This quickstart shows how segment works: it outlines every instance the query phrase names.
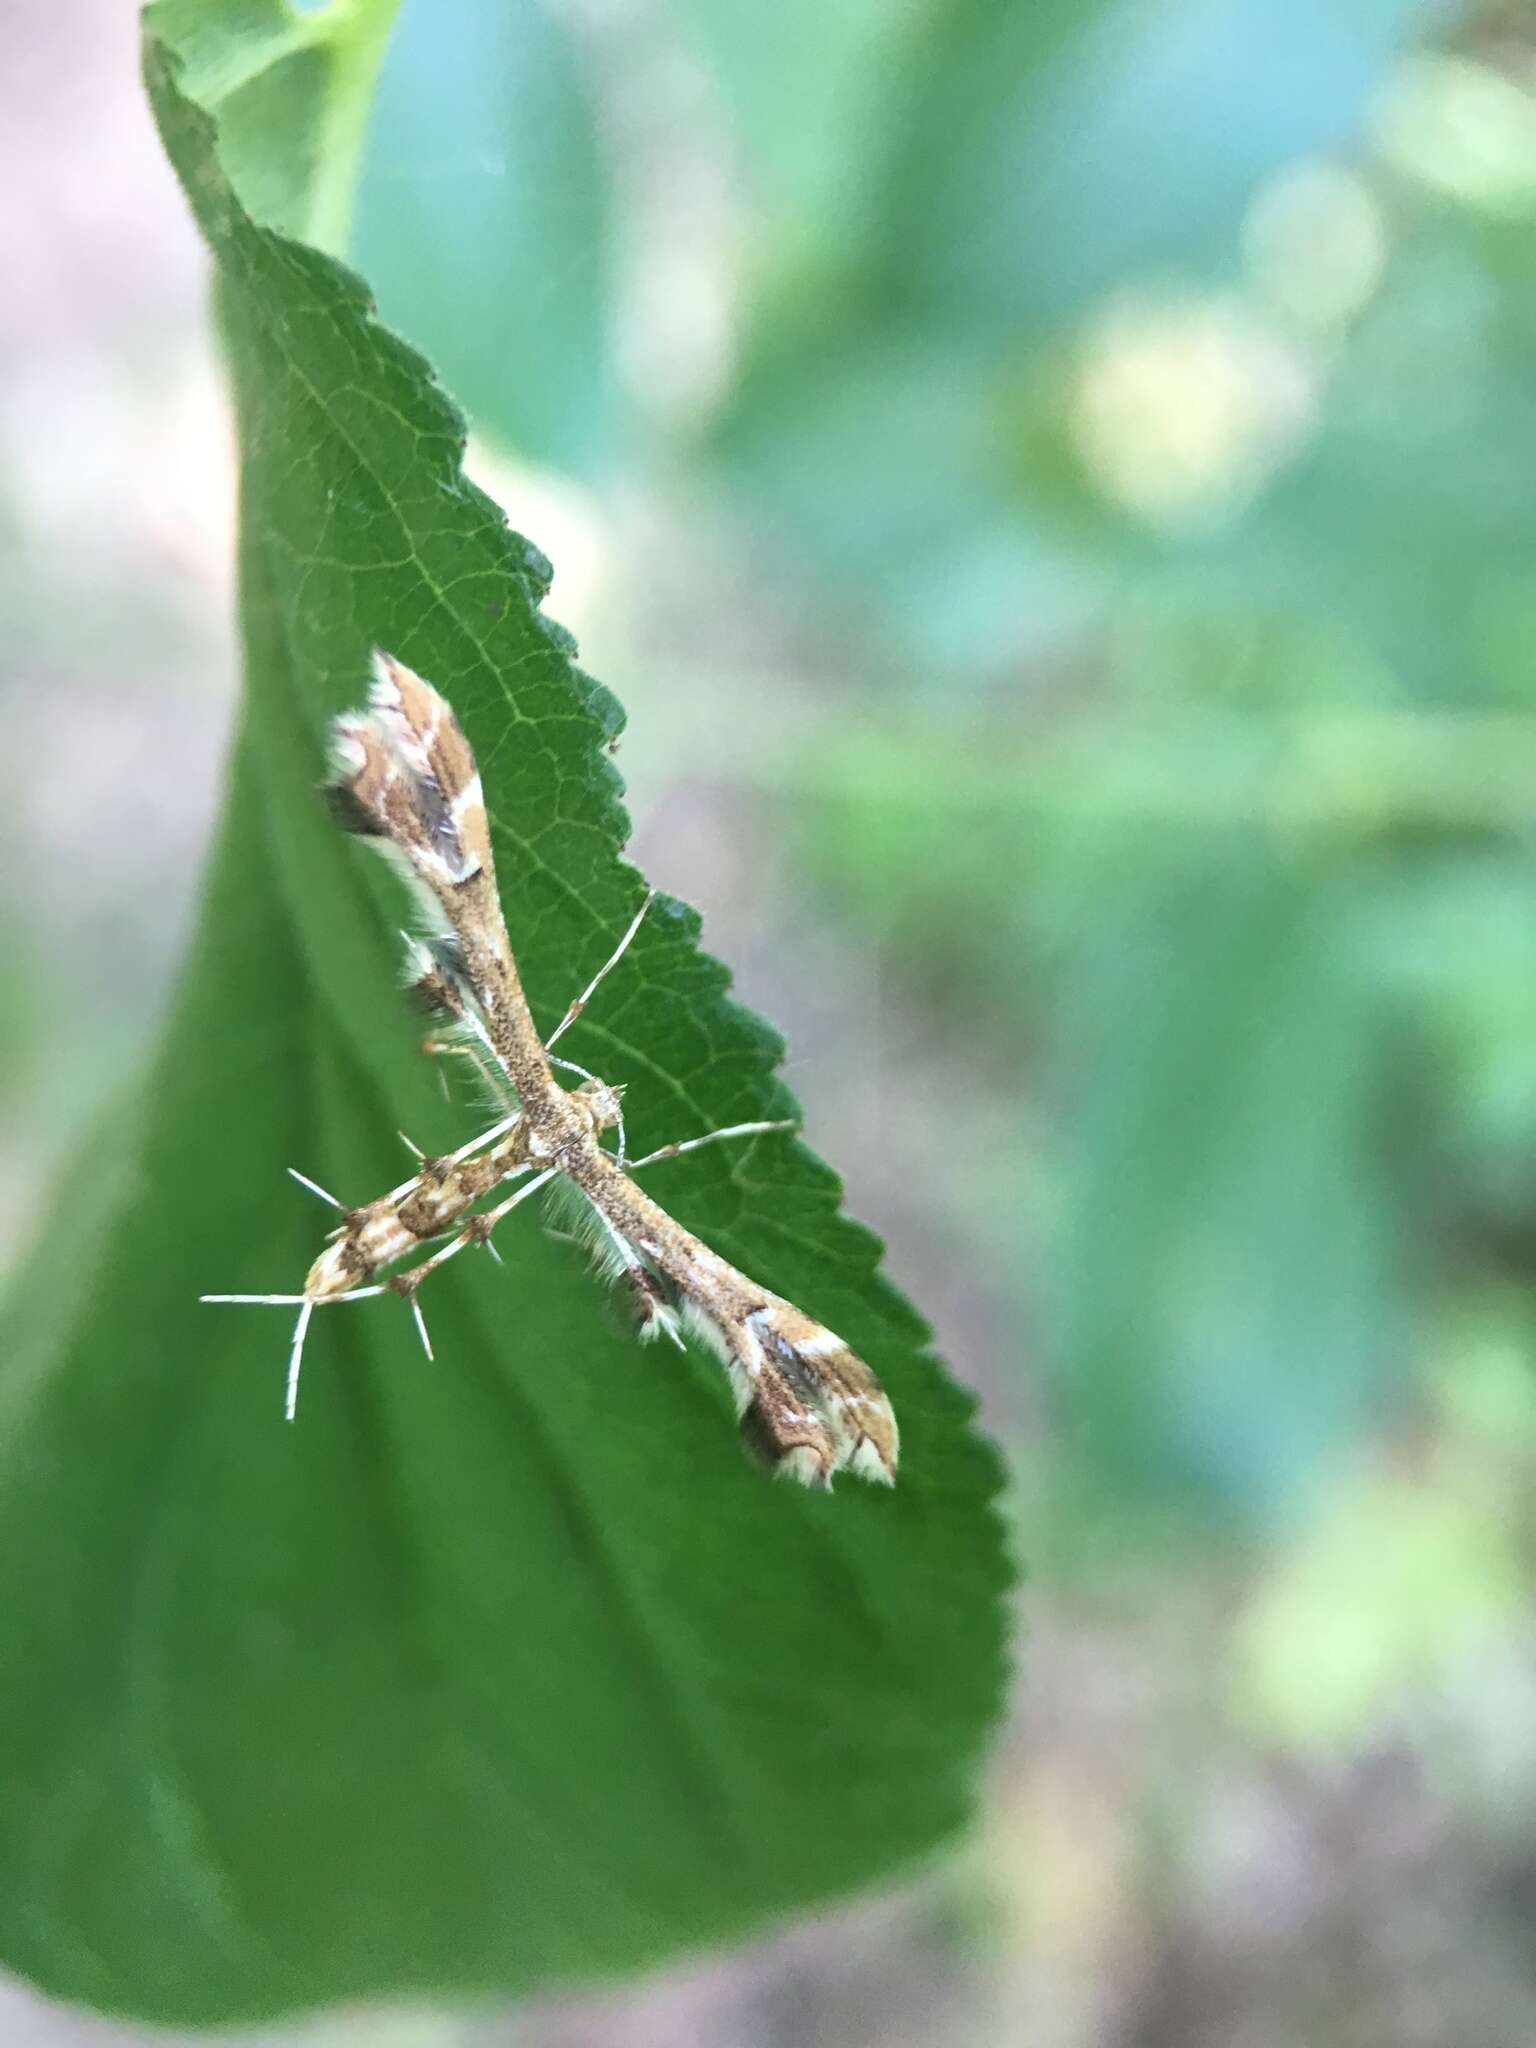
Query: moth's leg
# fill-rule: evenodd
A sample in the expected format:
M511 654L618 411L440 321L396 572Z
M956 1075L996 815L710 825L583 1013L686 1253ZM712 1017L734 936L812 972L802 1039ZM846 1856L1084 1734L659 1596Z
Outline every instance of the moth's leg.
M373 1285L328 1296L317 1296L310 1294L212 1294L199 1297L203 1302L269 1305L298 1305L299 1311L291 1343L285 1393L285 1418L291 1422L295 1417L299 1380L307 1331L314 1309L335 1302L350 1301L378 1296L385 1291L382 1285Z
M633 1162L629 1170L633 1171L656 1162L685 1154L722 1140L751 1135L797 1130L799 1126L797 1119L750 1122L722 1128L692 1139L668 1144Z
M458 1037L427 1037L419 1047L423 1053L437 1058L458 1057L468 1059L493 1095L516 1100L489 1033L478 1000L456 945L446 941L428 943L404 933L408 965L414 970L411 989L420 1007ZM446 1069L439 1068L439 1077L447 1099Z
M466 1015L463 1027L468 1035L463 1041L432 1036L422 1039L419 1049L423 1054L443 1062L452 1059L467 1061L492 1098L508 1099L511 1091L501 1066L478 1040L484 1027ZM453 1100L447 1082L447 1070L445 1064L438 1067L438 1076L444 1100Z
M622 1269L632 1272L637 1269L643 1270L643 1263L630 1243L597 1205L588 1200L587 1207L606 1241L610 1252Z
M603 981L618 963L630 946L655 897L656 891L649 890L614 952L593 978L581 995L571 1004L564 1016L545 1042L546 1053L580 1016Z
M470 1140L447 1156L449 1164L459 1164L512 1130L521 1120L521 1110L501 1119L487 1130Z

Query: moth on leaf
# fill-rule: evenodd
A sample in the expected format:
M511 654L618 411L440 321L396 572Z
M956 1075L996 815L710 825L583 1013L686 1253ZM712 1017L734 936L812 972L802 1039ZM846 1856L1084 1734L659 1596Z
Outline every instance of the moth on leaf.
M641 1339L700 1335L725 1363L746 1445L776 1473L825 1489L838 1471L893 1484L899 1451L895 1415L875 1375L841 1338L725 1261L660 1207L633 1177L645 1167L722 1140L795 1128L783 1121L737 1124L627 1160L621 1091L552 1052L635 938L653 899L645 895L611 956L546 1040L540 1038L524 994L500 904L480 773L468 741L444 696L393 656L376 650L368 705L333 722L332 808L340 823L385 851L402 870L426 916L426 936L408 940L411 986L444 1031L434 1049L459 1048L473 1058L507 1111L493 1126L444 1159L421 1158L413 1176L373 1202L349 1210L302 1174L294 1176L342 1214L297 1294L206 1295L204 1301L298 1305L287 1379L286 1413L293 1418L307 1331L316 1308L393 1292L409 1304L428 1356L432 1350L418 1295L428 1276L469 1246L495 1250L491 1233L514 1208L553 1184L632 1307ZM555 1067L578 1077L573 1087L556 1078Z

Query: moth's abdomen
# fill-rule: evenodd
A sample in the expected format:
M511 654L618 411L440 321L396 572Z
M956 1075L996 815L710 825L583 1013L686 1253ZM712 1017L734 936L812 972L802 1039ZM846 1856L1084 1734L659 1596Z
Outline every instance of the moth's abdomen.
M502 1182L523 1163L525 1135L520 1124L488 1152L474 1159L424 1161L419 1174L402 1189L351 1212L311 1268L303 1291L314 1300L324 1300L371 1280L375 1273L420 1249L423 1244L453 1228L474 1203Z

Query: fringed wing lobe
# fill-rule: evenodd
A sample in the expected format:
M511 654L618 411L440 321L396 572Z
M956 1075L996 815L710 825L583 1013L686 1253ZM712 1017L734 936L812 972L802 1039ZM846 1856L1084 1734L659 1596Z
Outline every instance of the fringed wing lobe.
M898 1428L889 1402L873 1372L840 1337L724 1260L658 1205L604 1153L574 1158L568 1170L593 1207L681 1309L686 1323L716 1351L726 1365L746 1445L776 1472L814 1487L827 1487L843 1469L876 1483L894 1484L899 1452Z
M424 941L406 935L406 990L417 1012L439 1023L462 1027L474 1001L461 951L454 940L436 936Z
M415 885L433 931L453 933L453 949L430 949L436 969L422 994L457 1015L526 1109L535 1107L549 1124L562 1120L565 1093L555 1081L521 987L500 904L482 787L472 750L449 705L432 686L387 653L376 651L370 700L364 710L336 719L332 729L336 776L331 799L340 819L395 858Z
M689 1321L724 1357L737 1403L742 1439L751 1453L777 1474L818 1489L829 1488L836 1473L845 1470L874 1483L895 1484L900 1439L892 1407L874 1374L843 1340L780 1297L768 1296L743 1317L716 1317L694 1299L688 1302Z
M334 813L346 828L384 841L397 850L433 894L492 871L492 854L481 783L473 752L449 704L431 685L392 656L375 649L373 681L366 710L338 718L331 727L336 778L330 793Z

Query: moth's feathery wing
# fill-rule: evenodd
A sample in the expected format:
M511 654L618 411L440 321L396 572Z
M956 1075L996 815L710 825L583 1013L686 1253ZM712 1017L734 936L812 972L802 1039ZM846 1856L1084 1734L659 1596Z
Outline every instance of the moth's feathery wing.
M332 806L340 822L391 854L414 884L435 926L451 930L458 950L433 954L464 996L464 1020L499 1066L525 1109L532 1102L554 1117L565 1096L552 1074L519 979L499 900L482 785L473 751L449 704L428 682L383 650L375 650L368 704L334 721Z
M435 898L483 873L494 891L494 869L481 781L473 752L449 704L428 682L383 650L374 650L372 683L366 708L335 719L331 730L336 777L331 797L340 821L352 830L380 840L395 850Z
M866 1479L894 1484L899 1454L899 1434L893 1409L876 1375L842 1338L790 1303L776 1297L750 1321L768 1354L786 1368L793 1362L793 1376L811 1384L819 1412L825 1417L838 1444L839 1467Z
M765 1293L747 1314L719 1316L697 1295L685 1301L685 1321L715 1350L727 1366L744 1443L754 1456L778 1474L817 1488L828 1488L839 1470L867 1480L894 1485L899 1457L899 1436L894 1412L876 1376L842 1339L783 1299Z
M733 1266L669 1215L603 1152L575 1159L570 1175L614 1229L678 1300L688 1326L709 1343L725 1363L747 1445L779 1472L813 1486L827 1486L839 1469L884 1483L893 1482L899 1453L895 1416L875 1374L840 1337Z

